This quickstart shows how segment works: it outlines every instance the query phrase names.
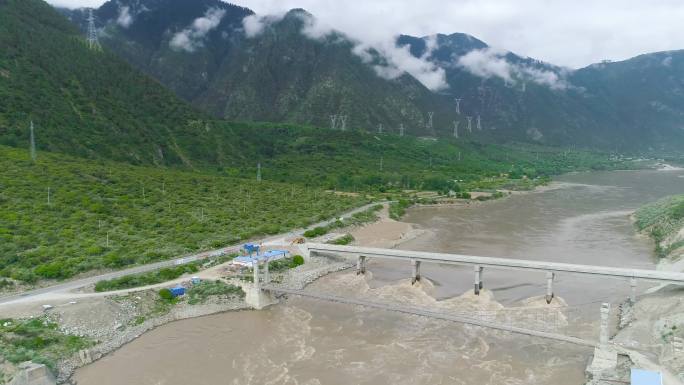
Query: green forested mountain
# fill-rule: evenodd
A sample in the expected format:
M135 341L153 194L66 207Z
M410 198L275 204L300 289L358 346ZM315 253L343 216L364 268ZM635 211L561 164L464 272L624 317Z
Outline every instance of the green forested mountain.
M301 10L293 10L281 19L265 26L260 34L248 38L242 24L243 17L253 14L249 10L216 0L189 1L185 0L162 0L148 1L119 0L107 2L96 11L103 45L136 67L161 82L190 103L216 117L234 120L288 122L330 127L330 115L345 115L347 127L374 129L381 123L386 129L397 132L401 123L412 135L434 135L436 131L426 128L426 111L437 108L454 116L447 100L436 95L411 76L401 76L391 81L378 76L373 68L352 52L354 44L342 35L332 34L315 40L301 33L312 16ZM192 27L195 20L210 21L216 15L216 25L200 37L196 36L180 44L177 36ZM85 10L64 11L77 24L85 29ZM120 23L123 12L132 16L129 23Z
M200 114L158 83L131 69L127 63L105 50L92 50L87 47L80 31L44 2L33 0L8 0L0 2L0 143L15 146L27 146L29 138L29 121L35 121L36 141L38 150L59 151L89 157L96 156L142 163L179 164L192 164L194 160L215 161L217 152Z
M419 136L451 136L456 121L462 135L478 141L499 143L524 141L542 144L601 148L622 151L673 152L684 147L684 135L679 122L684 111L679 103L680 79L684 78L679 53L653 54L619 63L599 64L575 71L493 48L471 36L461 33L424 37L400 36L396 42L399 47L407 46L412 55L430 62L445 71L448 88L433 93L408 74L390 80L379 76L372 67L386 60L380 53L359 54L356 43L337 33L314 37L306 31L314 17L301 10L293 10L284 17L267 21L259 34L248 34L241 21L253 11L216 0L117 0L108 2L96 11L101 40L105 47L159 81L198 108L213 116L243 121L287 122L329 127L331 115L347 115L347 127L375 132L378 125L395 132L402 123L408 134ZM75 23L85 28L83 10L64 11ZM204 32L193 27L198 20L215 23ZM429 111L434 113L434 124L430 129L426 124ZM461 113L455 113L455 99L460 99ZM467 117L471 118L472 132L467 130ZM660 65L667 56L669 65ZM479 115L481 130L476 123Z

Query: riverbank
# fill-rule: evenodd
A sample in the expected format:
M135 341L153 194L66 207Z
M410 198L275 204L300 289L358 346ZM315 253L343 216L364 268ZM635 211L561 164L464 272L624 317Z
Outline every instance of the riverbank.
M655 359L656 366L651 369L664 371L665 384L684 384L684 348L682 344L684 337L684 301L682 300L683 288L670 285L664 285L653 289L638 297L636 303L627 301L621 305L621 315L618 330L613 340L617 345L644 353ZM682 217L684 210L684 195L665 197L656 202L644 206L631 215L635 226L641 234L652 239L655 245L658 270L682 272L684 268L684 221Z

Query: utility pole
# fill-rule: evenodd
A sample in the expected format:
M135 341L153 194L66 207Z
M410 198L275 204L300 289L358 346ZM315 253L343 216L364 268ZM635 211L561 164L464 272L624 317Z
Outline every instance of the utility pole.
M261 163L259 162L257 166L257 182L261 182L262 181L261 168Z
M403 123L399 125L401 126L399 128L400 132L400 136L402 136L403 138L404 134L404 129L405 131Z
M380 124L378 124L378 134L382 134L383 130L383 126L380 122Z
M434 112L428 112L428 120L426 126L427 129L431 130L433 127L433 120Z
M95 20L92 7L89 10L88 22L87 41L89 49L101 49L99 42L95 25Z
M456 112L459 116L461 114L460 107L460 103L462 99L461 98L457 98L455 99L456 105Z
M481 121L481 117L478 113L476 122L477 128L480 132L482 129Z
M458 132L458 128L460 123L460 121L453 121L454 130L453 133L454 138L459 138Z
M35 163L37 157L35 140L34 127L33 121L31 121L30 124L30 156L33 163Z
M469 133L472 133L472 118L471 116L467 116L466 118L468 123L467 130L468 128Z

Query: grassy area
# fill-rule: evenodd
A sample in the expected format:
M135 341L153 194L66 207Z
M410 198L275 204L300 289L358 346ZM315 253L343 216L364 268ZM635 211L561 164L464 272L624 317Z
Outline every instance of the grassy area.
M651 204L644 206L635 212L636 225L640 231L645 231L656 241L656 252L661 257L665 257L672 251L684 245L684 241L680 240L668 244L664 241L678 232L684 227L684 195L669 196Z
M310 230L307 230L303 235L308 238L313 238L324 235L335 229L347 227L347 226L360 225L367 223L373 222L378 219L376 212L382 209L382 205L378 204L366 210L354 214L350 217L345 219L342 221L338 220L333 222L326 226L318 226Z
M94 344L94 342L82 337L64 334L59 331L57 325L46 318L45 317L21 320L5 319L0 320L0 355L11 363L16 364L26 361L31 361L44 364L54 370L57 361L73 354Z
M128 275L110 280L103 280L96 283L95 288L95 292L102 292L119 290L157 284L175 279L187 273L194 273L199 271L199 263L191 263L173 267L160 269L160 270L148 273L132 275Z
M399 199L399 200L390 204L389 211L389 216L393 219L398 220L405 214L406 210L413 204L413 200L403 199Z
M30 282L41 278L62 279L93 269L114 269L166 259L192 252L226 246L260 235L279 233L333 217L346 210L366 202L361 198L337 195L312 188L150 167L133 166L110 162L95 162L54 154L43 153L36 164L30 162L27 151L0 146L0 232L0 276Z
M278 260L269 262L269 271L274 272L281 271L297 267L304 264L304 258L299 255L293 255L295 256L285 258Z
M350 234L345 234L344 236L334 240L334 241L328 243L330 243L336 245L348 245L352 242L354 241L354 237Z
M197 285L192 286L187 292L188 304L192 305L204 303L211 297L220 296L227 297L236 296L242 298L246 295L240 287L228 284L222 281L218 280L216 281L204 281Z

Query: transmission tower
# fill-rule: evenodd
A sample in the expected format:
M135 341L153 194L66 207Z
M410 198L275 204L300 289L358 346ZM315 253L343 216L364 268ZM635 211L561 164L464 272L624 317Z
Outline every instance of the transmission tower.
M428 112L428 120L426 126L427 129L431 130L433 127L433 120L434 112Z
M261 163L259 162L257 166L257 182L261 182L262 178L261 173Z
M481 119L480 115L477 115L477 118L476 123L477 129L481 131L482 130Z
M89 11L88 21L87 42L90 49L99 49L100 47L99 41L97 35L97 31L95 25L95 19L92 8L90 8Z
M337 126L337 122L338 116L336 115L330 115L331 126L331 130L335 130Z
M404 123L400 124L399 131L400 129L400 136L404 136L404 131L405 129L403 124Z
M339 119L341 123L341 127L340 127L342 131L346 131L347 115L341 115L340 114Z
M461 98L457 98L455 99L456 105L456 113L460 115L461 114L460 107L460 103L462 99Z
M35 164L37 158L35 141L34 126L33 121L31 121L30 124L30 155L31 159Z
M453 135L456 139L457 138L459 137L458 133L458 129L460 122L461 121L453 121L454 131L453 130Z
M468 127L467 128L470 133L472 133L472 118L471 116L467 116L466 118L468 123Z
M378 134L382 134L383 130L383 126L382 124L378 124Z

